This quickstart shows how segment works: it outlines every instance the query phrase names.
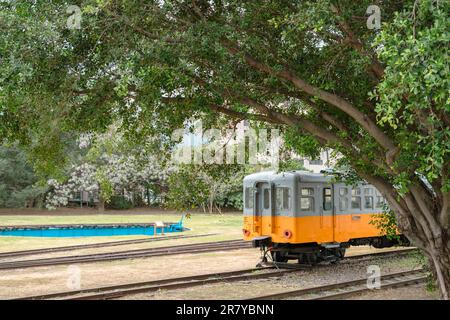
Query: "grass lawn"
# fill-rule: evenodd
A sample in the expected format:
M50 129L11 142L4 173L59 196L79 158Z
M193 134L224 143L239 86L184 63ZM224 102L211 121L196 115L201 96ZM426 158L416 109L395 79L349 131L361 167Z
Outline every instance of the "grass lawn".
M100 224L107 223L148 223L156 221L175 222L181 220L181 214L165 214L137 215L130 214L118 215L99 214L87 215L69 215L59 216L54 214L50 215L0 215L0 225L56 224L89 224L96 223ZM218 233L218 235L209 237L180 240L159 241L154 244L160 246L188 243L215 241L242 238L242 215L237 213L220 215L216 214L201 214L193 213L190 219L184 219L184 226L193 229L182 233L176 233L176 235L190 235L212 233ZM24 250L31 249L102 242L141 238L145 238L145 235L136 236L87 237L71 238L52 238L30 237L12 237L0 236L0 252Z

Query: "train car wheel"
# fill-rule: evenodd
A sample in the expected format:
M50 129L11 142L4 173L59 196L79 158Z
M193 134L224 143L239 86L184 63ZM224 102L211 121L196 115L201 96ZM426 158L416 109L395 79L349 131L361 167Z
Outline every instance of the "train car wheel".
M273 261L276 262L284 263L288 261L288 258L286 258L284 253L280 251L272 251L271 253Z
M344 248L337 248L332 251L334 256L337 257L334 259L329 261L333 264L337 263L339 261L343 258L344 258L346 249Z
M302 254L301 254L298 260L299 265L300 264L315 265L318 263L318 257L316 253L304 253Z

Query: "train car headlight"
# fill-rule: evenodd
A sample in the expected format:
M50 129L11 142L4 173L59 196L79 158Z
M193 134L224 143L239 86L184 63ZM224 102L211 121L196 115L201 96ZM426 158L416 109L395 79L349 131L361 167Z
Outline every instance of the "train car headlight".
M283 237L287 238L285 239L290 239L292 236L292 231L288 230L284 230L283 233Z
M245 229L242 229L244 237L245 236L249 236L250 235L250 231Z

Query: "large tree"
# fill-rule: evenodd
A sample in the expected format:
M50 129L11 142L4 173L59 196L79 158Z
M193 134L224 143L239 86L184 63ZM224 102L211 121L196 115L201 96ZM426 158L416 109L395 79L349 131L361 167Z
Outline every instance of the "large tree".
M329 147L339 151L360 177L371 183L381 191L395 212L400 230L417 246L424 251L432 264L443 297L448 299L450 290L449 195L449 77L448 52L450 2L437 0L373 1L293 1L191 0L139 1L135 0L35 1L11 1L1 2L0 23L0 137L19 140L42 159L58 158L60 136L68 132L102 131L111 123L121 119L122 130L133 137L144 137L155 132L170 134L171 130L182 127L187 118L201 117L211 124L224 120L219 114L235 120L248 119L280 128L297 148ZM376 29L377 8L373 4L380 6L382 29ZM76 10L65 13L73 1L81 8L81 17ZM373 15L368 23L367 8Z
M46 191L46 187L37 185L38 178L34 173L33 169L27 162L26 154L15 146L8 146L0 145L0 207L26 207L41 206L43 201L44 195Z

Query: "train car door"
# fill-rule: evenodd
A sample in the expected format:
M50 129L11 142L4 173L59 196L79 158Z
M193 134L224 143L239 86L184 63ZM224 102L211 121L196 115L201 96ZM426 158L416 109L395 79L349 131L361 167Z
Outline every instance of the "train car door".
M333 231L335 242L340 242L342 235L342 222L341 218L343 214L347 213L351 202L350 193L351 188L347 188L349 187L343 183L334 183L333 186L333 193L334 197L333 202L333 214L334 226Z
M321 191L321 210L322 208L321 217L321 228L322 226L324 240L328 242L334 242L335 240L334 229L335 231L335 214L333 196L333 185L324 185Z
M262 234L266 235L271 233L272 226L267 224L262 224L262 217L270 217L272 210L272 200L271 202L272 194L270 184L266 182L261 182L256 184L256 197L255 201L257 209L259 225L263 230L261 229Z

